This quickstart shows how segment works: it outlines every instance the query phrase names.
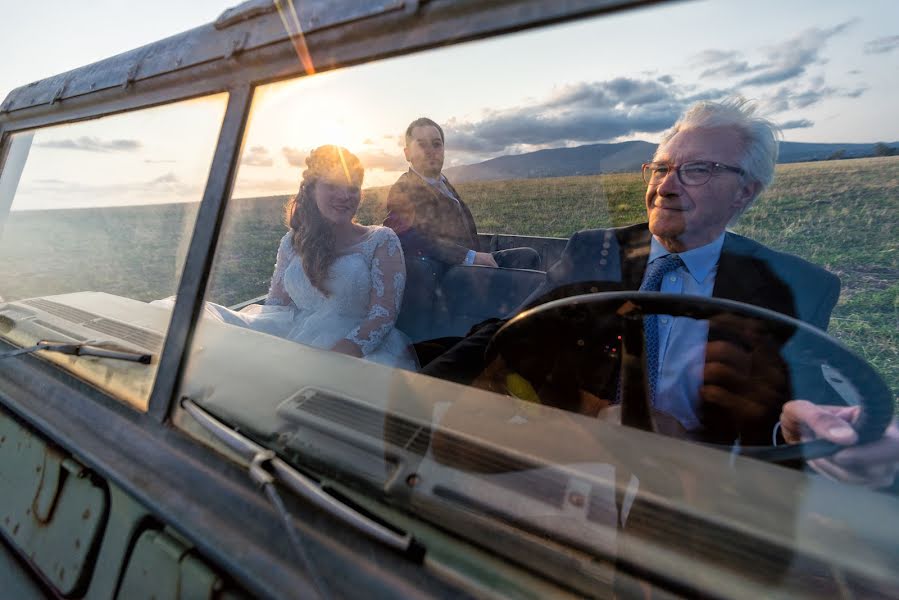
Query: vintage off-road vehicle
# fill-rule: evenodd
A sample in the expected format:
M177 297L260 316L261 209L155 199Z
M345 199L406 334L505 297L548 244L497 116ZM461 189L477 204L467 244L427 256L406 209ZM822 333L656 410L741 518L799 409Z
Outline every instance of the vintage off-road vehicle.
M873 144L785 145L774 185L736 225L736 231L826 268L840 277L844 288L827 333L795 319L733 302L619 292L560 300L509 322L490 347L513 367L500 391L484 380L466 385L307 346L199 316L208 300L237 309L265 300L288 195L295 193L305 153L319 144L338 143L358 153L368 170L360 221L380 223L388 186L405 167L400 140L407 122L424 114L444 122L456 169L446 169L480 222L483 249L530 246L542 255L542 271L459 266L440 271L425 259L409 267L434 276L428 294L408 295L397 325L415 345L423 368L433 356L433 341L464 337L479 322L508 316L541 282L575 230L636 224L645 217L640 164L653 156L649 141L585 146L637 136L654 140L689 102L729 91L714 77L756 77L742 86L785 114L830 98L827 119L875 118L887 137L897 132L893 101L870 104L862 116L847 103L866 92L832 82L849 70L846 45L825 54L825 42L847 30L897 21L855 5L827 6L808 27L770 5L574 0L568 1L252 0L226 11L213 23L12 91L0 109L0 595L11 598L476 597L896 597L899 593L899 502L893 492L826 478L804 463L839 449L826 444L716 447L664 434L645 401L640 317L645 313L750 320L781 336L773 353L793 379L793 397L809 397L801 375L812 368L827 381L829 395L863 409L862 441L876 440L892 418L897 374L897 171L888 139L871 158ZM600 419L540 397L526 373L560 357L620 377L616 386L626 405ZM748 39L770 47L765 64L740 63ZM872 60L889 61L891 49L873 45ZM462 164L504 154L479 171ZM879 71L871 67L868 94L878 93ZM174 296L174 307L151 301Z

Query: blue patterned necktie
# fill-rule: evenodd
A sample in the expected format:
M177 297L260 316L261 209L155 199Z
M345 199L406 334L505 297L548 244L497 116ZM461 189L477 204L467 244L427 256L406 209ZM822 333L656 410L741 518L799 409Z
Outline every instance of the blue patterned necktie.
M647 369L647 374L650 392L650 402L654 401L659 373L658 357L659 353L658 315L645 315L644 320L645 342L645 350ZM640 292L660 291L664 276L680 267L685 266L682 260L678 255L669 254L654 260L647 268L643 282L639 288Z

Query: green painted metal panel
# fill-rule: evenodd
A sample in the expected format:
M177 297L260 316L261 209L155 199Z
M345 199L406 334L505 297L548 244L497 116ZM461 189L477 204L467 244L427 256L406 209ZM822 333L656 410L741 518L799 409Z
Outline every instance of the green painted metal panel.
M243 598L235 589L226 589L225 581L193 552L190 546L166 531L144 530L135 543L116 598L123 600L147 599L170 600L237 598Z
M142 532L135 544L116 598L124 600L153 599L159 600L178 598L180 571L179 561L183 554L187 552L187 548L172 538L159 531L150 530Z
M16 549L29 561L64 595L74 594L88 581L92 569L91 558L100 539L107 512L108 500L104 489L93 480L87 470L69 456L46 443L7 415L0 414L0 498L0 529Z
M27 571L23 570L21 564L15 555L4 544L0 543L0 592L4 598L14 598L20 600L43 599L45 595L39 585L35 582Z

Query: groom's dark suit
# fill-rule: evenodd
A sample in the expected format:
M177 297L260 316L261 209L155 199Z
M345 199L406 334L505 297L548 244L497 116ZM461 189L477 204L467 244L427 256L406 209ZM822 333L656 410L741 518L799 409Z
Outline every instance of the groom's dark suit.
M455 195L456 199L451 198L440 192L410 169L396 181L389 191L387 202L388 214L383 224L394 229L400 239L407 258L431 258L450 265L463 263L469 250L481 251L475 222L470 210L449 182L445 182L449 190Z
M726 232L713 289L713 297L734 300L780 312L824 329L839 295L840 283L838 278L823 269L795 256L775 251L739 235ZM580 231L571 237L560 260L548 271L545 283L523 304L522 309L578 294L614 291L637 290L641 284L649 255L651 235L646 223L623 228ZM469 383L482 371L484 351L490 339L504 322L486 325L425 368L425 373L463 383ZM744 443L766 443L781 411L778 405L742 432ZM709 339L716 339L715 328L710 328ZM729 432L720 432L724 441L728 441ZM703 422L710 431L711 424Z

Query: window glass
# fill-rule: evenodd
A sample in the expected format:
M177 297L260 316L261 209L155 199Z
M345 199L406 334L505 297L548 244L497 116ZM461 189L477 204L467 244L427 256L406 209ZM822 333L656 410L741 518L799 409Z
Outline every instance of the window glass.
M488 533L511 525L553 545L583 549L611 571L615 560L637 561L645 543L665 554L666 578L700 559L710 563L709 577L729 579L741 562L760 595L802 589L803 562L849 528L863 538L874 530L864 515L833 517L838 525L816 529L814 514L838 496L874 503L896 461L859 475L827 463L776 465L807 431L798 425L819 411L859 426L862 436L879 437L893 414L897 384L896 304L899 288L895 239L899 133L893 113L895 37L880 13L897 14L889 2L863 12L846 5L764 3L751 11L733 1L647 9L396 58L258 88L240 166L182 393L293 461L382 495L502 553L510 550ZM602 573L566 582L591 594ZM758 564L736 557L761 541ZM858 556L874 556L878 545L867 541L858 541ZM664 133L701 101L680 131Z
M170 315L169 310L147 303L175 295L228 97L220 95L89 121L12 134L0 183L0 295L6 302L2 314L11 320L3 335L18 345L30 346L42 340L65 342L88 342L111 349L153 356L149 365L120 360L79 357L43 351L42 355L116 395L139 409L145 409Z

